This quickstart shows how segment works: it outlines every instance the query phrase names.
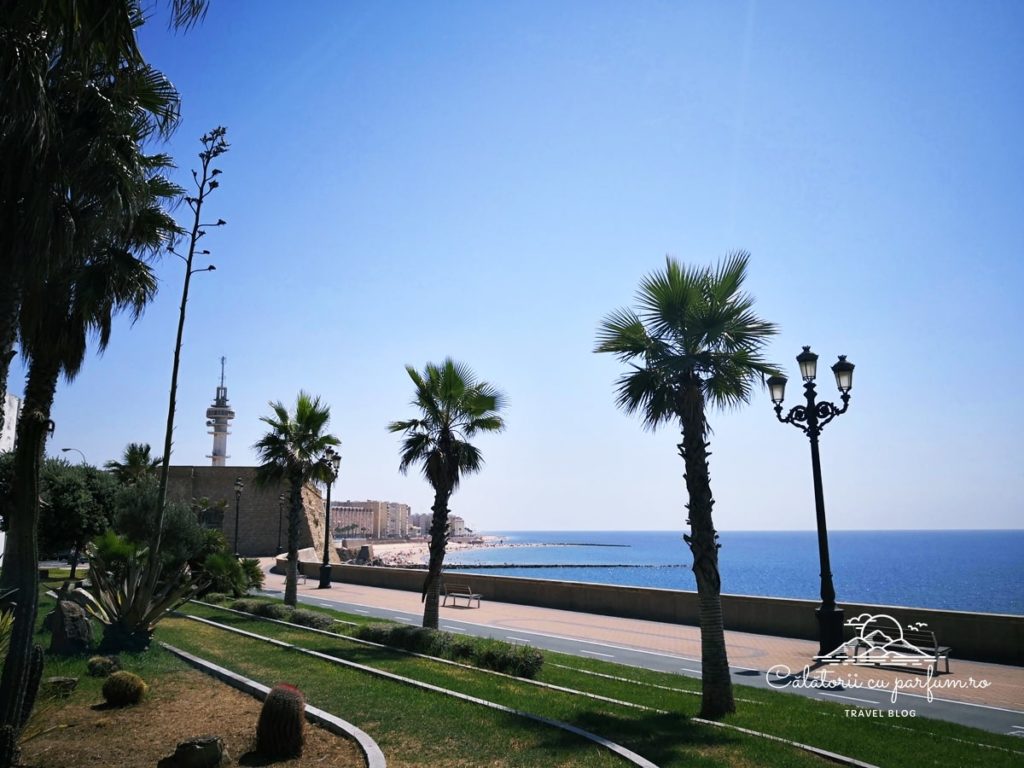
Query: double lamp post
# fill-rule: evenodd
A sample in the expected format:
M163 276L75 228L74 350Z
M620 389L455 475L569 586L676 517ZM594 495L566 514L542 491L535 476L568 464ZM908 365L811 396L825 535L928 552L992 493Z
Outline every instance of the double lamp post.
M830 566L818 440L823 427L848 409L854 366L842 354L832 368L842 400L841 408L830 402L817 402L814 381L816 377L818 355L812 352L809 346L804 346L797 359L804 384L806 404L793 407L786 416L782 417L782 406L787 378L783 376L770 376L767 382L778 420L800 428L810 439L820 570L820 590L821 604L816 611L819 625L819 656L826 656L839 648L843 643L844 611L836 605L835 594Z
M331 589L331 568L329 556L332 545L332 536L330 516L331 498L331 489L339 473L341 456L329 446L320 460L326 471L327 475L326 483L327 491L325 514L325 534L322 564L320 570L319 589Z

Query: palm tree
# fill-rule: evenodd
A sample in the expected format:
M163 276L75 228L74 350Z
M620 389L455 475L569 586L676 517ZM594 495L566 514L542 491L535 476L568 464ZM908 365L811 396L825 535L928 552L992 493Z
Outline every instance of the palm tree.
M0 728L20 729L37 602L36 578L39 471L46 439L51 430L50 411L61 372L71 381L82 366L90 335L95 335L101 351L109 342L114 315L126 309L136 318L157 289L151 269L134 254L155 252L178 227L164 209L179 190L161 174L171 161L163 155L146 155L139 149L150 125L141 99L151 72L126 68L116 77L67 73L48 85L54 90L53 103L58 105L59 127L64 145L63 171L54 183L53 197L62 199L65 213L74 223L72 235L56 260L42 259L21 287L17 334L29 365L24 404L19 422L5 561L0 586L19 590L14 627L0 687Z
M151 453L151 446L147 443L129 443L123 452L122 461L111 460L105 463L105 468L111 472L122 485L129 485L137 483L146 478L155 477L163 457L152 458Z
M499 413L506 405L505 396L489 383L479 380L468 367L447 358L439 365L427 364L422 374L409 365L405 367L416 388L412 404L420 410L420 417L388 424L391 433L404 432L399 469L404 475L413 464L419 464L425 477L434 490L430 535L428 571L422 590L422 599L425 604L422 626L437 629L440 580L448 538L449 499L458 486L463 475L478 472L483 464L481 451L467 441L479 432L501 432L506 425Z
M718 538L712 519L713 498L709 478L706 406L734 407L749 401L755 381L777 370L761 356L764 346L778 328L753 314L753 298L741 291L750 254L735 251L715 267L683 267L677 260L667 257L665 270L648 275L642 282L636 296L639 312L623 308L608 315L599 327L596 352L611 353L633 367L617 381L617 405L628 413L639 413L646 428L653 430L662 423L678 422L683 435L678 450L684 463L690 533L684 537L693 555L693 569L697 586L702 649L702 716L714 718L735 710L724 636L718 564Z
M54 89L53 84L74 73L88 73L91 78L118 79L125 70L155 72L145 65L135 35L144 18L139 0L111 0L99 3L67 2L63 0L22 0L6 5L0 17L0 127L0 262L5 265L4 280L0 281L0 401L5 393L10 363L13 357L23 290L44 270L56 267L69 255L75 225L61 192L65 184L68 158L81 158L69 141L61 113L68 105L68 89ZM157 100L139 99L140 108L156 107L150 115L161 133L168 136L178 121L178 99L165 80L158 84ZM173 27L187 28L204 17L208 0L168 0Z
M280 401L268 403L275 414L260 419L271 428L254 446L262 463L257 469L255 478L258 484L265 485L288 481L290 492L287 550L288 561L284 602L295 607L297 600L298 550L299 521L303 511L302 488L310 481L328 482L333 470L322 460L328 447L340 445L340 439L326 431L330 420L330 407L321 403L320 399L300 390L293 415Z

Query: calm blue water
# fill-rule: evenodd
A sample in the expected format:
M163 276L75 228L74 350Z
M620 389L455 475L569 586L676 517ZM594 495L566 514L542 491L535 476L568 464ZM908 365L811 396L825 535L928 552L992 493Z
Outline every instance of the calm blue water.
M830 558L838 601L1024 615L1024 531L833 531L829 533ZM539 568L487 568L479 571L487 574L689 590L696 589L690 566L691 557L680 532L495 532L488 535L503 537L503 545L448 554L446 563L543 565ZM724 593L815 599L820 598L816 532L721 532L720 568ZM627 565L640 567L577 567ZM627 546L581 546L619 544Z

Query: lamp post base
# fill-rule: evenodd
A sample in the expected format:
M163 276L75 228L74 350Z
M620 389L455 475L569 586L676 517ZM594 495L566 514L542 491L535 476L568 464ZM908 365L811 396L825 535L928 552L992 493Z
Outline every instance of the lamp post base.
M844 643L844 610L836 606L829 607L821 606L815 610L819 625L819 655L824 656L832 653Z
M321 565L320 569L318 589L331 589L331 566L329 565Z

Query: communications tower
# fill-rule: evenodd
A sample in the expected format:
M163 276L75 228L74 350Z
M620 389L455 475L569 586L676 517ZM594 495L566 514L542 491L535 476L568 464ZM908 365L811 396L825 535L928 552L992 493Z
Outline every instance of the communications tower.
M215 400L212 406L207 409L206 413L208 433L213 435L213 445L212 454L208 456L212 461L212 466L224 466L227 458L226 447L230 421L234 419L235 413L228 404L226 387L224 381L224 370L226 358L221 356L221 371L220 384L217 388Z

